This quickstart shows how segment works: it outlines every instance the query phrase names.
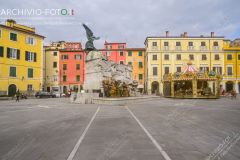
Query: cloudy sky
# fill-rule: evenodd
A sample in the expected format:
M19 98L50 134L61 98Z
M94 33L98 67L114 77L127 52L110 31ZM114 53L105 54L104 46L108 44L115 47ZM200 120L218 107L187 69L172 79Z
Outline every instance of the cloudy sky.
M61 0L23 0L19 1L13 0L0 0L0 9L11 9L15 8L20 9L74 9L74 15L72 16L26 16L17 16L1 15L0 18L2 24L5 18L15 18L17 22L28 23L36 27L38 33L46 36L45 42L62 40L69 41L80 41L85 44L86 39L85 32L80 23L86 23L93 31L95 35L102 38L96 42L97 48L102 48L104 41L113 42L127 42L129 47L144 47L144 41L147 36L162 36L166 30L170 31L170 35L179 35L184 32L188 32L188 35L209 35L211 31L214 31L216 35L224 36L229 39L234 39L240 36L240 0L202 0L198 1L190 0L69 0L65 1Z

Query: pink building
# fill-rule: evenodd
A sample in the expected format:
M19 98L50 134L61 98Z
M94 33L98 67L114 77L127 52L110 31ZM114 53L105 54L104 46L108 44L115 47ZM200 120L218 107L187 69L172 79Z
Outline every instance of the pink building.
M85 66L85 54L84 50L83 50L80 42L66 42L65 45L64 49L60 50L59 54L60 58L59 63L59 71L61 91L65 93L71 90L77 90L80 85L82 86L84 82Z
M113 61L119 64L126 64L126 59L127 51L125 50L126 48L126 43L109 43L105 41L104 45L104 49L102 50L102 54L106 56L107 56L107 57L109 61Z

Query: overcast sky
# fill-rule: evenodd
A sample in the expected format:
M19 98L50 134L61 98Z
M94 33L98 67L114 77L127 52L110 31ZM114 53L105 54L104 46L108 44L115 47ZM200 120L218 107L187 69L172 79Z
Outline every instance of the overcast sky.
M37 33L46 36L45 42L62 40L69 41L80 41L85 44L86 39L85 32L80 23L86 23L93 31L96 36L100 36L102 38L95 42L97 48L102 48L105 40L109 42L127 42L128 47L144 47L144 41L147 36L163 36L167 30L170 31L170 35L179 35L184 32L188 32L188 35L210 35L210 31L214 31L216 35L224 36L229 39L234 39L240 36L240 0L201 0L197 1L193 0L70 0L66 1L60 0L0 0L0 9L10 9L14 8L21 9L47 9L57 8L62 9L74 9L74 16L47 16L37 17L40 19L31 19L32 25L36 26ZM26 22L27 24L28 19L24 19L20 20L21 16L16 16L12 17L8 16L1 16L0 18L16 18L18 22ZM62 22L62 24L50 24L53 22ZM2 24L4 19L0 19ZM49 22L49 24L44 24L44 22ZM26 17L30 19L34 17Z

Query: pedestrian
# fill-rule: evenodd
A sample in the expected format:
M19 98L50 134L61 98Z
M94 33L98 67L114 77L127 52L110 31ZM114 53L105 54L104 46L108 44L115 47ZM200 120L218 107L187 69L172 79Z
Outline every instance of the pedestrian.
M19 88L16 93L16 102L19 102L20 93Z

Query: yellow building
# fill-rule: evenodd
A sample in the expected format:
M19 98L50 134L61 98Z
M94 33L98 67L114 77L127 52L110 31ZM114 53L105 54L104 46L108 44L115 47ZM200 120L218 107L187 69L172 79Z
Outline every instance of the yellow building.
M232 42L229 40L225 40L224 46L225 60L225 67L224 65L225 73L223 79L223 89L224 89L228 92L234 90L238 93L239 93L240 89L240 43L236 43L237 41L240 42L240 40L238 39L237 39Z
M224 37L215 36L213 31L210 36L188 36L186 32L185 32L179 36L169 36L169 32L167 31L165 36L155 37L147 37L145 41L146 54L145 55L145 89L148 94L163 94L163 83L162 85L163 75L166 73L182 72L187 63L190 62L192 63L194 67L204 71L208 71L213 70L222 74L223 74L224 58L223 45Z
M20 90L21 93L26 93L31 94L42 89L42 82L43 74L42 69L43 63L42 59L43 51L43 42L44 36L39 35L35 32L35 28L32 28L18 24L13 20L7 20L5 25L0 24L0 95L7 95L11 96L15 94L16 90Z
M143 91L144 85L144 62L145 48L128 48L126 49L127 53L126 58L126 63L130 65L132 65L133 69L132 74L133 80L139 81L138 82L139 84L138 89L139 87L140 91Z
M44 68L45 73L44 78L44 90L49 92L52 91L59 92L60 90L59 71L59 51L60 49L64 49L65 42L64 41L60 41L58 42L51 42L49 45L45 46L44 47Z

